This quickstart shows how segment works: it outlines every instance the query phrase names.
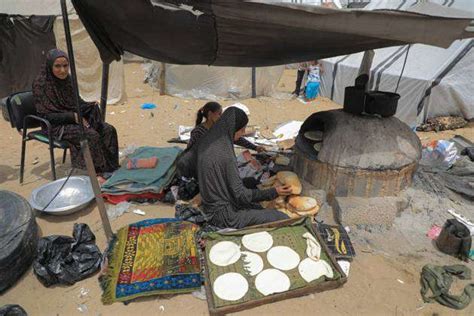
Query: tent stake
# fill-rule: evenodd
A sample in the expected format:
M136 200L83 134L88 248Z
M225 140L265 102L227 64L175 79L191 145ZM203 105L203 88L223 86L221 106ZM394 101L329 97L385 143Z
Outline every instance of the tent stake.
M113 233L106 211L100 188L90 152L87 139L85 137L84 127L82 124L82 115L80 109L79 91L76 72L74 54L67 10L67 6L65 0L61 0L62 15L63 19L68 53L71 72L71 77L75 100L81 128L81 148L86 164L87 172L88 172L99 210L107 240L111 238Z
M109 64L103 63L102 66L102 74L101 91L100 107L101 109L102 119L105 123L106 115L106 110L108 94L108 90L109 72Z

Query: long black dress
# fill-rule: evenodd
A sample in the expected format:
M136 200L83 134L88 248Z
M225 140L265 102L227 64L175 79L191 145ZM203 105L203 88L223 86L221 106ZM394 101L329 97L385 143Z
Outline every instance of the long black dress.
M82 155L80 146L81 134L81 126L75 122L74 114L76 109L70 75L65 79L58 79L52 72L52 68L55 60L61 57L68 58L66 54L59 50L55 49L48 52L46 62L42 70L33 83L33 95L36 109L39 115L49 120L53 126L53 131L55 139L67 141L70 145L71 157L71 163L74 168L85 169L85 162ZM116 170L119 166L118 143L117 132L113 126L102 121L99 108L95 102L86 102L81 99L81 115L88 120L90 127L85 129L85 136L88 141L95 168L97 173L110 172Z
M245 113L237 108L230 108L224 112L221 118L197 144L197 171L204 212L208 215L210 224L223 228L227 227L238 228L280 220L289 218L286 215L276 210L264 209L257 203L262 201L275 199L278 195L274 188L265 190L254 190L245 188L239 176L233 145L233 140L235 132L247 124L248 119Z

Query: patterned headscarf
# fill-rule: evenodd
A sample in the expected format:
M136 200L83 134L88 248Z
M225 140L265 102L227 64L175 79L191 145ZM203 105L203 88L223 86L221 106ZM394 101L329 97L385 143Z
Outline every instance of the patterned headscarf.
M38 114L54 113L71 112L75 111L76 107L74 100L74 94L71 79L69 75L64 79L60 79L55 76L52 71L55 60L61 57L68 59L68 57L66 53L58 49L52 49L47 53L46 60L42 70L33 83L33 89L34 101Z

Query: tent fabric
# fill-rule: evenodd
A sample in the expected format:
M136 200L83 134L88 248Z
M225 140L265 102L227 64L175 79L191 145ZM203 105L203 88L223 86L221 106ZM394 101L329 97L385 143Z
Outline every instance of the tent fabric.
M0 8L0 13L11 15L19 15L28 16L32 15L53 16L57 16L61 15L61 7L60 0L0 0L1 3ZM68 7L68 12L71 13L75 10L74 9L71 3L71 0L65 0Z
M474 81L474 39L467 39L454 42L446 49L420 44L399 46L374 50L375 54L370 74L369 88L373 90L394 91L401 73L405 57L407 58L406 66L397 92L401 95L398 105L396 116L412 127L417 126L428 118L446 115L453 115L460 116L470 119L474 118L474 91L471 86ZM353 54L326 59L322 61L325 71L322 77L321 94L341 104L344 100L344 87L353 85L362 60L363 53ZM416 0L384 1L371 1L367 9L388 8L408 9L415 6ZM474 4L465 6L466 2L461 0L450 1L438 0L438 3L455 8L474 11Z
M210 100L225 99L243 99L250 98L252 94L252 69L240 67L219 67L200 65L174 65L166 64L166 94L187 98L206 99ZM256 96L271 96L275 91L284 70L284 66L274 66L270 67L260 67L256 68ZM155 87L159 87L159 78L161 63L153 62L146 66L146 73L147 81Z
M7 21L12 17L17 20L21 20L23 24L15 25L14 29L9 28L2 31L3 23L0 23L0 55L5 55L4 59L0 58L0 98L19 91L31 90L31 84L39 71L39 67L43 63L45 54L49 49L57 47L67 52L64 31L64 27L61 15L61 6L59 0L0 0L0 13L5 17L3 21ZM87 101L99 101L101 93L102 65L98 51L78 17L70 0L66 0L69 17L74 49L79 88L81 97ZM124 78L123 61L111 63L109 70L108 103L113 104L119 102L124 90ZM38 21L41 20L53 21L48 25L47 33L41 33L36 26L25 28L25 24L33 24L27 21ZM1 38L7 31L10 35L8 42ZM16 35L16 42L11 41L13 31L20 35Z
M100 58L98 50L88 35L86 30L78 18L69 18L70 23L71 33L73 43L75 60L76 64L76 69L80 94L83 99L87 101L99 101L101 93L102 67L102 62ZM109 72L108 93L107 104L115 104L121 100L125 85L124 82L124 76L123 61L114 62L110 64ZM56 35L56 43L58 48L67 51L66 39L65 39L63 19L59 16L54 23L54 32Z
M422 43L447 47L456 39L473 36L465 31L470 22L467 18L456 19L402 12L382 11L339 10L307 5L298 5L287 3L269 3L239 0L135 0L96 1L92 0L72 0L75 9L98 48L103 61L119 60L125 50L146 58L173 64L196 64L243 67L278 65L341 55L372 49L412 43Z
M55 18L50 16L33 16L29 17L17 16L0 15L0 98L6 97L12 93L30 90L33 82L40 70L45 58L45 54L51 49L55 47L55 38L53 30L53 25Z

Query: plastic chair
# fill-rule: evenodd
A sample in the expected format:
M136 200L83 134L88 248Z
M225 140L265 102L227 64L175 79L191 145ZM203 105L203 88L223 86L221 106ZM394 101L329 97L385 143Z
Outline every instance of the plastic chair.
M20 166L20 183L23 183L24 169L26 149L26 141L35 140L49 145L51 170L52 170L53 180L56 180L56 176L54 152L55 147L64 150L62 163L65 163L67 152L69 145L66 141L55 140L52 133L52 124L47 120L38 116L33 100L33 95L31 91L15 93L7 98L7 107L11 125L12 128L16 128L22 135L21 165ZM46 126L46 132L42 129L38 129L28 132L28 129L41 127L41 125Z

